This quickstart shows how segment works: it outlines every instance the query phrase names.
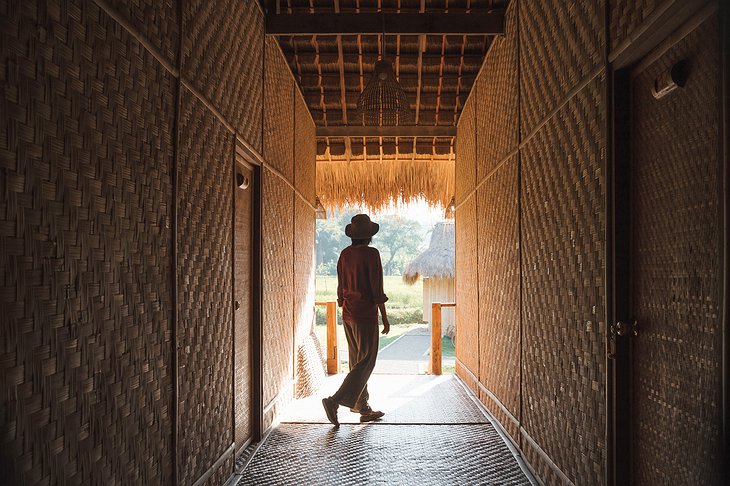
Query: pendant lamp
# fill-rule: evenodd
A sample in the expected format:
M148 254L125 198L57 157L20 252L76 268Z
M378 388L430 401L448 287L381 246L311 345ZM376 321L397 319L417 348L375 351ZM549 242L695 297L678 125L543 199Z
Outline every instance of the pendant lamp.
M389 126L398 125L411 119L411 112L410 105L405 92L397 81L391 61L387 60L383 56L376 62L373 74L360 96L357 103L358 113L362 115L366 125Z

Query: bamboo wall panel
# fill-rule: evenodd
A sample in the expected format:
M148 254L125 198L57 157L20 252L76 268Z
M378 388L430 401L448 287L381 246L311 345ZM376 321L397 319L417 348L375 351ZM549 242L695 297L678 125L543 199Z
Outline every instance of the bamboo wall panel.
M233 403L232 348L233 291L232 286L232 250L233 170L234 136L190 91L183 89L180 115L181 125L178 170L178 271L179 413L180 481L186 483L193 483L212 466L233 441L232 430Z
M108 0L112 8L142 34L144 38L152 44L172 65L177 66L180 33L179 28L179 2L175 0Z
M466 103L459 119L457 127L455 168L455 199L457 204L461 204L474 188L476 183L476 142L474 134L476 129L475 124L474 112L476 102L477 90L474 90L473 94Z
M479 332L480 380L516 418L520 416L520 289L518 203L518 159L515 154L478 188L479 228L479 265L478 270L479 286ZM513 437L517 436L516 431L512 430Z
M316 153L317 149L316 128L306 105L302 97L297 93L295 97L295 132L294 136L295 146L295 167L294 165L295 186L300 192L311 204L315 205L316 189Z
M298 196L295 196L294 233L294 293L297 297L294 302L295 343L299 343L311 332L314 317L315 283L315 211Z
M183 20L183 76L197 88L224 116L240 136L258 151L262 151L263 61L263 47L264 25L263 15L254 1L228 0L185 0ZM290 139L292 132L286 132Z
M294 183L293 175L294 153L294 99L295 82L275 38L271 37L266 39L266 50L265 55L266 61L264 87L264 133L263 154L265 159L289 181Z
M603 77L599 77L576 95L528 141L522 154L523 262L523 427L564 473L576 483L600 484L604 481L605 446L605 325L604 196L605 184L602 170L605 160Z
M521 128L524 139L553 110L566 100L566 95L582 81L588 78L589 74L601 64L603 52L603 22L604 0L588 0L580 2L565 2L561 0L521 0L519 4L520 16L520 50Z
M633 31L654 11L656 7L667 1L665 0L613 0L610 4L610 26L611 48L614 49L623 41L628 38Z
M495 39L486 58L482 69L485 74L478 78L474 88L478 91L476 98L476 119L477 141L476 153L477 167L477 184L493 171L506 156L517 148L518 140L518 80L517 57L517 30L516 7L507 10L505 22L506 35Z
M152 484L172 482L172 437L170 228L174 80L142 47L92 2L1 2L0 81L3 87L0 123L0 332L3 341L0 347L0 466L4 483L13 484ZM93 82L102 65L106 82Z
M263 346L262 350L263 362L263 401L265 407L290 383L293 376L293 295L294 251L293 247L294 223L293 191L283 180L266 168L263 174L263 233L262 237L263 249Z
M474 271L477 266L477 223L476 198L472 195L456 209L455 224L455 253L456 319L456 328L459 336L456 342L456 356L472 373L478 376L479 370L479 342L478 321L479 315L477 287L478 283L477 272Z
M632 88L635 128L633 142L632 233L633 317L638 321L638 335L633 340L633 382L635 478L637 484L720 484L722 480L722 282L721 214L722 210L719 105L721 97L718 18L715 14L637 77ZM657 100L652 95L655 80L684 58L692 67L685 87Z

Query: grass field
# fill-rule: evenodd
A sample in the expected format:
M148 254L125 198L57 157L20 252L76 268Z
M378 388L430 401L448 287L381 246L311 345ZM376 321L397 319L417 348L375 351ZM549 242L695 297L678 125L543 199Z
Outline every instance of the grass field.
M420 280L411 286L404 283L400 276L385 276L384 281L384 290L389 299L385 306L391 326L408 325L423 322L422 301L422 284ZM321 301L336 300L337 276L317 276L316 281L316 300ZM324 307L317 307L317 325L326 325ZM338 321L341 320L341 311L338 307Z

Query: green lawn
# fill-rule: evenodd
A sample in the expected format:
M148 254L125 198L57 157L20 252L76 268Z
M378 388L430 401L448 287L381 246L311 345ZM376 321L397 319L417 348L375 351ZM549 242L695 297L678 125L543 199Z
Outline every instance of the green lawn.
M384 281L384 290L389 299L385 306L392 327L423 322L422 304L423 300L421 279L412 286L405 284L400 276L385 276ZM315 297L317 301L325 301L336 300L337 276L316 276L316 293ZM317 325L326 325L325 307L317 307ZM341 318L341 311L338 307L338 323Z

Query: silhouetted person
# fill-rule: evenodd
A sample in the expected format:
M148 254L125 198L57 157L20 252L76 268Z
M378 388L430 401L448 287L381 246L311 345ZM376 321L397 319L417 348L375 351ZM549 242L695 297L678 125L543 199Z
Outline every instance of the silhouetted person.
M335 425L339 425L337 410L339 404L348 407L354 412L360 413L362 422L371 421L382 417L385 413L372 410L368 402L367 382L375 366L378 350L378 309L382 318L384 334L388 334L390 328L384 304L388 299L383 290L383 273L380 255L377 249L369 246L373 236L379 231L379 225L372 222L366 214L357 214L345 228L346 235L352 239L352 245L342 250L337 264L338 282L338 305L342 307L342 317L348 345L350 370L337 392L332 396L322 400L328 419Z

